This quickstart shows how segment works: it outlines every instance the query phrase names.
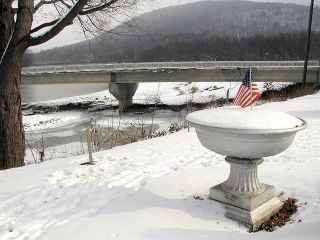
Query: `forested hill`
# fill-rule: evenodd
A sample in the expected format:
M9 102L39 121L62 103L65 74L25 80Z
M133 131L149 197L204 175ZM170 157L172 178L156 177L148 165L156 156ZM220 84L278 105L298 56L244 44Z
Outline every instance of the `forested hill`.
M262 58L273 57L271 60L287 58L290 53L289 45L294 51L295 59L303 55L303 44L304 38L300 31L306 30L309 8L301 5L277 3L263 3L234 0L229 1L205 1L165 8L141 15L115 28L112 32L124 33L124 35L106 34L90 41L90 48L87 41L76 44L41 52L32 56L34 64L80 63L91 62L113 62L189 60L203 60L207 57L219 60L238 59L244 58L242 50L253 52L248 58L255 58L254 52ZM316 7L314 15L313 31L320 32L320 12ZM236 49L234 44L245 47L235 52L237 55L227 57L230 52L220 48L229 48L233 53ZM192 56L189 52L190 44L194 48L203 47L202 53L192 50ZM313 58L318 56L318 47L313 46ZM264 44L272 42L271 49L266 49ZM180 49L176 54L172 54L172 50ZM287 52L276 55L281 49ZM161 54L161 59L157 58L156 54ZM249 47L254 43L255 49ZM265 48L260 51L260 47Z

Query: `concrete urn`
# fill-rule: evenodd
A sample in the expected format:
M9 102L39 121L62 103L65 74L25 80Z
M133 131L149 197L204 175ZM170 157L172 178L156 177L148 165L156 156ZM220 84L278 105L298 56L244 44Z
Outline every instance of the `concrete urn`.
M275 190L273 186L262 183L258 180L257 166L263 162L263 157L273 156L282 152L288 148L292 143L297 132L306 128L307 124L304 120L296 118L286 113L269 110L261 108L248 108L242 109L238 107L224 107L222 108L210 109L198 111L187 115L186 121L191 125L195 127L198 138L203 146L216 153L226 156L225 160L230 164L230 173L227 180L211 188L210 189L209 198L220 202L224 204L226 209L226 216L239 222L247 226L253 230L259 228L262 223L274 214L282 207L282 203L275 195Z

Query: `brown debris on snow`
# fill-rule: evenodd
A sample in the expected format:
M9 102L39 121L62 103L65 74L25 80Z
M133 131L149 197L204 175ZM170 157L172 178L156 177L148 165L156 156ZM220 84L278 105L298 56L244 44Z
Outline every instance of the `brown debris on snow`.
M258 230L257 231L265 230L266 231L270 232L274 231L276 227L280 227L285 225L285 223L289 221L292 214L293 215L297 210L298 206L297 201L298 203L298 200L294 198L289 198L284 201L283 200L284 204L282 208L281 208L279 212L272 216L269 220L262 224Z

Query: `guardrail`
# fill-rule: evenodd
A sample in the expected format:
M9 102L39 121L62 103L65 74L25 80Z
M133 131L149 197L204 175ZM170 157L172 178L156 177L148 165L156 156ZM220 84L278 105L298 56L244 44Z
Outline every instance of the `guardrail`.
M155 62L133 63L124 63L106 64L102 63L94 64L58 65L34 66L22 68L22 74L41 74L45 73L82 72L96 72L103 71L107 72L128 71L148 70L165 69L200 69L202 68L207 69L240 68L244 68L250 66L257 68L303 68L304 62L302 61L201 61L197 62ZM308 61L308 67L319 68L319 61Z

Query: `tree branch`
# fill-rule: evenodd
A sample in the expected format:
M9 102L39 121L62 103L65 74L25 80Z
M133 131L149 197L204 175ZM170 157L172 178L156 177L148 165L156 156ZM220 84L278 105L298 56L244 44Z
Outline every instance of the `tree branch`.
M78 0L66 15L62 18L57 20L56 24L48 31L42 35L41 35L37 37L32 37L29 41L29 45L32 46L38 45L43 43L51 39L57 35L59 33L67 26L72 24L74 19L77 17L80 12L88 2L90 0Z
M58 2L62 0L42 0L37 4L35 6L33 12L34 13L38 10L44 5L53 4Z
M45 4L52 4L54 5L59 2L61 3L69 9L69 12L63 17L41 25L32 30L31 33L38 31L46 27L52 26L52 28L48 31L42 35L35 37L31 37L29 41L29 46L33 46L41 44L49 40L54 37L63 30L66 26L71 25L76 17L80 15L86 15L91 14L98 11L101 11L112 6L114 4L120 0L110 0L99 5L86 9L86 6L88 6L89 0L78 0L72 7L67 3L63 0L43 0L37 5L42 4L39 8Z
M17 13L15 26L14 33L12 38L14 46L20 44L23 39L27 38L29 35L31 28L33 16L33 10L34 6L33 4L33 0L22 0L18 1L18 11ZM24 46L27 47L27 44Z
M59 1L69 9L73 6L67 3L63 0Z
M79 15L87 15L97 11L105 10L104 9L109 7L118 1L120 0L112 0L110 1L105 3L99 6L94 7L87 10L81 11L80 11Z
M58 22L59 20L60 19L55 19L57 20L54 20L50 22L44 23L32 29L30 33L31 33L31 34L36 32L44 28L52 26Z

